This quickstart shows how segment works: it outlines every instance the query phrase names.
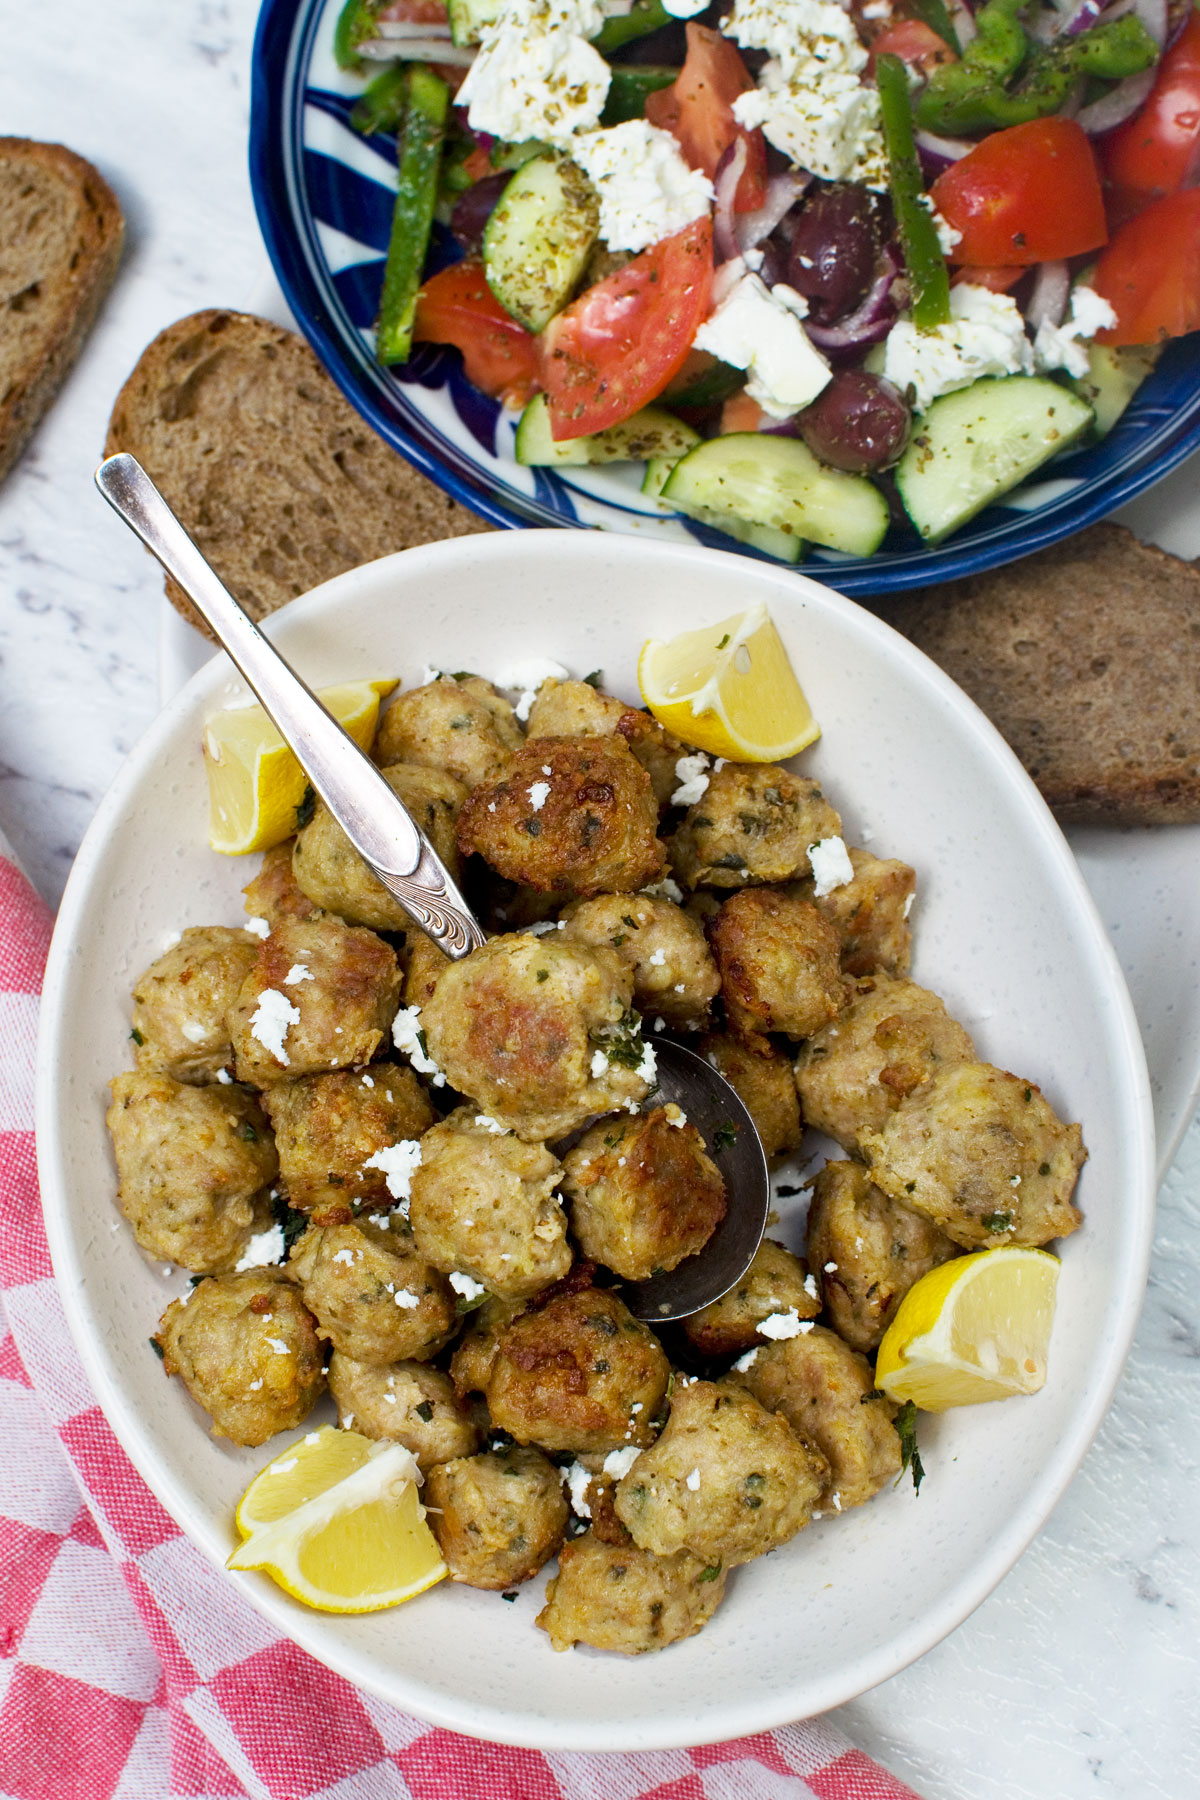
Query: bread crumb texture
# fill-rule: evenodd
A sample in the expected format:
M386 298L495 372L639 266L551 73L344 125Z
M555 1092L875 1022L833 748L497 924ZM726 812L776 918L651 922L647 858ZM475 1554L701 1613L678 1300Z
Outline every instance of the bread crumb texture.
M123 220L118 201L92 165L62 146L0 136L0 481L10 471L76 358L117 270L123 242Z
M1124 824L1184 823L1200 820L1200 568L1139 541L1124 528L1105 522L1009 566L878 604L878 610L945 670L975 700L1007 739L1061 821Z
M382 441L349 405L302 338L263 319L230 311L209 309L170 325L148 346L117 398L109 425L105 454L129 451L141 461L214 568L253 619L257 620L337 574L397 550L491 529L427 480ZM168 597L194 625L207 630L182 593L168 580Z

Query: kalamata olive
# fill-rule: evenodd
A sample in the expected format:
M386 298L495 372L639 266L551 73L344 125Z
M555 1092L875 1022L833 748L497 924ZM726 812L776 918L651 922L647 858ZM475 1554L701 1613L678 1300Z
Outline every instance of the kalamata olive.
M911 420L910 410L896 389L888 382L860 370L844 370L836 373L814 403L797 416L795 423L806 445L823 461L836 468L854 473L877 471L897 459L907 439Z
M455 203L450 220L450 228L455 238L469 255L480 251L484 231L491 214L511 177L511 171L501 171L480 179L462 193Z
M817 189L806 198L791 222L787 283L808 299L812 318L819 324L832 324L859 305L871 283L883 228L880 199L862 186L841 184Z

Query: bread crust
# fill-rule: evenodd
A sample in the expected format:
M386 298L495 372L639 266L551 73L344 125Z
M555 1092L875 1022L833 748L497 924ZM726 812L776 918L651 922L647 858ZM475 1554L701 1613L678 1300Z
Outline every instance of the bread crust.
M69 235L73 247L67 260L49 244L44 244L45 267L36 253L30 261L13 245L6 246L13 260L0 281L0 357L5 349L5 318L38 307L45 316L32 348L14 349L16 366L7 384L0 378L0 482L12 469L77 357L117 271L124 241L124 222L120 205L108 184L90 163L62 145L0 136L0 184L19 171L26 171L34 206L49 180L60 183L65 204L73 203L77 212ZM42 290L51 290L48 302Z
M1162 825L1200 821L1200 568L1138 541L1126 528L1105 522L1017 563L880 605L877 609L960 684L1005 736L1059 818L1066 823Z
M345 570L413 545L491 529L425 479L382 440L346 401L302 337L266 320L230 310L208 309L175 322L150 342L115 400L104 453L131 452L143 464L214 568L251 617L258 621L292 599ZM179 589L167 578L166 594L183 616L208 636L213 635Z

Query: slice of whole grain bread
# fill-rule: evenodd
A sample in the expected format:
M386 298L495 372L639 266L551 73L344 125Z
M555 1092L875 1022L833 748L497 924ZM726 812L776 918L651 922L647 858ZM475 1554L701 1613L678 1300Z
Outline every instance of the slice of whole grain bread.
M880 613L944 668L987 714L1012 746L1063 822L1154 824L1200 821L1200 568L1138 542L1128 530L1106 522L1011 565L875 605Z
M116 272L123 243L123 218L117 199L91 164L62 146L0 136L0 481L10 471L78 354Z
M416 471L359 417L298 335L255 316L212 309L169 325L147 348L115 401L104 453L130 452L142 463L213 567L253 619L257 620L336 574L405 547L491 529ZM212 635L170 579L165 586L172 603L198 628Z

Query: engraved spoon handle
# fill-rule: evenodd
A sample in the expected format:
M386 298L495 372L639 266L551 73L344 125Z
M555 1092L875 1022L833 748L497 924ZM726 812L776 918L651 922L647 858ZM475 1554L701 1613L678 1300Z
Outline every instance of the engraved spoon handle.
M95 475L100 492L194 603L294 753L308 778L356 850L396 900L449 957L457 959L483 944L485 936L439 856L373 763L341 727L227 591L135 457L121 453L103 462Z

